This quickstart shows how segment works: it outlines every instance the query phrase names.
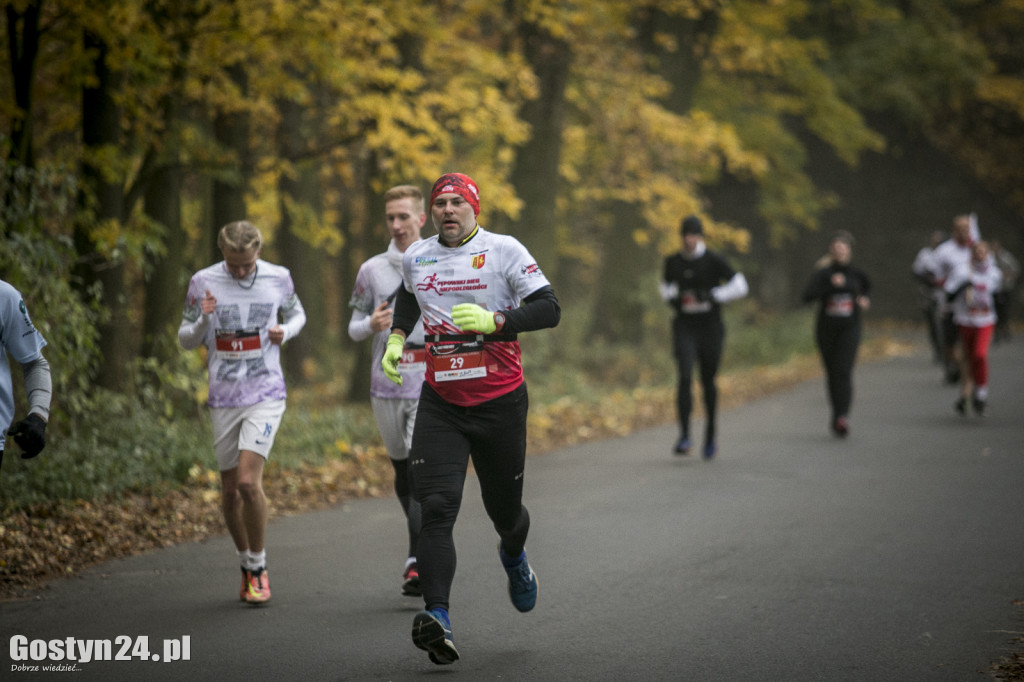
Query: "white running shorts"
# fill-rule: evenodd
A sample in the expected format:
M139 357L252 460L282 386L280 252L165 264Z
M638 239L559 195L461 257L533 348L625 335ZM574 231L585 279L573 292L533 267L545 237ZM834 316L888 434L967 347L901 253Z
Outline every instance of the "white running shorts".
M220 472L238 467L240 450L249 450L267 459L272 447L285 410L285 400L270 400L250 406L235 408L210 408L215 452Z
M411 444L418 403L418 398L400 399L392 399L371 397L371 403L373 411L383 443L389 455L392 460L401 461L407 459Z

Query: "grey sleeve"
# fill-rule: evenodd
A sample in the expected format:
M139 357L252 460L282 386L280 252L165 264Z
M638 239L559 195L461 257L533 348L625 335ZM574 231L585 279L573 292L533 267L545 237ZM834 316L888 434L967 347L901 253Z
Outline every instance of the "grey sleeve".
M29 405L28 412L40 415L45 420L49 420L49 410L52 392L52 385L50 367L48 362L41 354L36 360L22 364L24 374L25 386Z

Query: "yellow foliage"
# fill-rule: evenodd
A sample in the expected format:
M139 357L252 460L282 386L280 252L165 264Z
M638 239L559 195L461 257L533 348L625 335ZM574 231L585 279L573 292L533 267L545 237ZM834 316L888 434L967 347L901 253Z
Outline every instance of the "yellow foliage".
M980 81L977 88L978 96L982 99L998 107L1015 112L1018 117L1024 118L1024 82L1019 79L1005 75L990 75ZM1024 0L1019 1L1024 5Z

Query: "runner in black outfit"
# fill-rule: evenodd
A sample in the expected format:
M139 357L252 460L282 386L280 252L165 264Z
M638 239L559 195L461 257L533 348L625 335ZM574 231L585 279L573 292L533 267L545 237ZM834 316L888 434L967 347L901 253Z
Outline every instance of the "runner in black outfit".
M692 407L692 369L695 359L699 364L706 419L703 455L708 460L717 453L716 428L717 391L715 379L722 356L725 330L720 311L721 304L745 296L749 289L743 274L735 271L719 254L707 250L703 240L703 224L697 216L687 216L682 222L683 249L666 259L661 290L662 297L676 312L673 327L674 354L678 365L677 410L681 433L673 451L680 455L687 454L692 446L689 430Z
M853 238L848 232L842 231L834 235L829 245L829 263L813 273L804 290L802 298L805 303L820 301L816 324L816 340L825 370L829 400L832 410L830 426L836 436L845 437L849 431L849 415L853 396L852 373L861 337L861 311L869 309L871 284L866 274L851 264Z

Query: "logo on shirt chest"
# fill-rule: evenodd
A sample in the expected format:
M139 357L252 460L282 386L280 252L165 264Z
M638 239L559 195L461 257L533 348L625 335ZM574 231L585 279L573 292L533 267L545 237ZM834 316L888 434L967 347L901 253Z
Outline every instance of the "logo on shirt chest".
M435 273L424 278L424 280L416 285L417 290L421 292L432 291L436 292L439 296L441 293L437 286L438 279L439 275Z
M450 293L486 290L488 285L479 278L462 278L442 279L438 273L434 273L426 276L415 285L418 292L427 292L431 291L435 293L439 296Z
M474 255L472 258L472 268L478 270L484 267L486 258L486 254L482 254Z

